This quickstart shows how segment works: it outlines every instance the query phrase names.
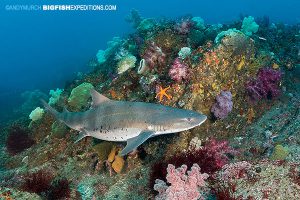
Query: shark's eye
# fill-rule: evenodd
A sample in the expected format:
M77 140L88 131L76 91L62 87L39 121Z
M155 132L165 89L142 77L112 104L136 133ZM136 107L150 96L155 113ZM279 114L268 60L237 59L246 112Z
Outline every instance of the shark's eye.
M189 117L185 119L190 122L191 120L192 122L192 118Z

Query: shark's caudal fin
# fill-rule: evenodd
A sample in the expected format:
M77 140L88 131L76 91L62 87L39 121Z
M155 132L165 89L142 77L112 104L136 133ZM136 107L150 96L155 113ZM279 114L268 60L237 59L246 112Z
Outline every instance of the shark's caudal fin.
M40 100L43 105L47 111L48 111L54 116L55 116L56 119L61 120L60 113L50 106L47 102L42 99Z

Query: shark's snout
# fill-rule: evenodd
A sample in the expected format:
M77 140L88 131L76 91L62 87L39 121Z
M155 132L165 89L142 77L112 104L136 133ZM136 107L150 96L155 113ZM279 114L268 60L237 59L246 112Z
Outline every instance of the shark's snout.
M207 118L206 116L197 112L191 111L182 116L173 123L174 130L175 129L179 131L187 130L193 128L202 124Z
M204 122L205 122L207 118L208 117L204 115L199 113L193 112L192 111L189 116L184 119L189 123L191 127L199 126L200 125Z
M207 117L207 116L200 114L199 115L199 116L195 118L194 119L197 124L197 126L202 124L202 123L206 121Z

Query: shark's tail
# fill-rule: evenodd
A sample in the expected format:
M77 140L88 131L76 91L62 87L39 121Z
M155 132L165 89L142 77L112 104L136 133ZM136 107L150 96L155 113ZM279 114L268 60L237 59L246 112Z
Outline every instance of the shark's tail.
M54 118L61 120L60 117L60 113L50 106L45 100L41 99L40 100L41 102L47 111L48 111L54 116L56 117Z

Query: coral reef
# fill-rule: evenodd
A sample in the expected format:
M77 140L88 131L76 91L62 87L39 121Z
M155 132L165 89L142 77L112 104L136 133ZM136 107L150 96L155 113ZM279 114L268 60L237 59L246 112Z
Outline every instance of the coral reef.
M219 44L224 37L236 37L243 33L235 28L231 29L226 30L228 31L223 31L219 33L216 37L214 41L215 41L216 44Z
M273 151L270 157L271 160L285 160L287 157L289 153L288 150L281 145L279 145L279 144L275 146Z
M189 18L184 18L182 19L178 22L177 22L175 26L175 30L178 31L179 34L188 34L190 30L194 24L192 20Z
M41 194L46 192L51 189L51 184L53 177L54 176L50 173L43 170L41 170L39 171L25 175L23 179L24 179L24 182L22 186L21 185L22 190L33 193Z
M181 62L179 58L176 58L174 62L169 71L169 75L173 81L180 82L184 80L188 80L190 77L190 72L189 67L185 64Z
M282 74L280 71L275 70L271 68L263 68L258 71L256 79L249 81L246 85L246 89L248 93L248 94L252 101L256 101L262 99L269 99L277 97L280 93L280 91L279 84L281 80Z
M56 90L51 90L49 91L49 95L51 95L51 97L49 99L48 104L51 105L55 105L59 100L61 95L64 90L62 89L57 88Z
M117 70L118 74L121 74L130 69L135 67L136 59L136 57L132 55L130 55L123 57L118 63Z
M51 129L51 136L57 138L61 138L65 137L65 135L67 132L67 126L61 122L57 121L56 121L52 124Z
M205 29L205 25L204 20L200 17L193 17L192 19L191 17L191 21L194 23L194 27L199 30L204 30Z
M92 68L89 72L81 74L63 88L50 91L49 103L60 112L67 108L72 112L87 110L90 104L90 89L94 88L102 94L114 100L157 103L168 106L197 111L207 115L207 121L200 126L177 134L168 134L150 139L129 155L122 157L117 154L124 144L99 140L88 137L79 143L73 144L78 131L70 130L48 113L37 112L31 123L28 114L40 105L39 98L47 100L48 96L37 90L23 94L24 104L16 111L21 117L13 120L21 125L1 127L1 138L6 141L6 146L0 142L0 198L25 199L101 199L105 200L124 199L156 199L174 199L178 198L193 199L199 198L216 199L299 199L300 112L299 49L299 27L295 25L286 25L271 22L267 17L257 18L242 16L240 20L225 24L208 24L201 17L186 16L175 20L143 18L134 9L126 20L134 26L134 32L122 38L114 37L105 50L99 50L97 56L88 63ZM188 190L181 193L179 186ZM155 179L160 179L159 185L155 185ZM152 190L154 185L160 194Z
M159 67L165 64L165 55L162 51L160 47L156 46L154 42L151 42L147 47L143 55L142 56L144 60L145 64L150 70L154 70L156 68L154 67Z
M13 155L17 154L29 148L35 143L33 139L31 138L29 134L30 132L29 130L19 126L20 125L15 125L10 128L7 140L6 141L6 147L8 152Z
M267 162L261 162L257 164L253 165L248 164L246 162L223 166L226 167L218 173L218 182L222 185L217 187L225 189L223 190L229 189L230 190L229 194L230 198L241 199L245 199L249 198L256 199L298 199L300 192L300 188L293 180L289 174L291 169L293 169L293 165L273 163ZM228 177L228 171L230 175Z
M96 56L97 58L97 60L100 65L105 63L114 53L119 47L121 42L121 39L118 37L114 37L112 40L112 41L107 42L107 46L108 46L106 50L100 50L98 51Z
M70 95L68 99L68 103L70 107L76 111L79 111L82 107L87 106L88 100L90 97L90 91L93 87L94 88L92 84L88 83L85 82L76 87L72 90Z
M160 193L154 198L157 200L164 200L169 199L180 200L189 199L191 200L204 199L199 192L199 188L205 187L205 181L209 175L205 173L203 174L200 173L200 168L196 163L192 166L190 171L187 171L187 166L183 165L179 168L176 169L175 166L170 164L167 169L168 173L166 179L170 186L168 186L164 181L157 179L153 189Z
M243 20L242 24L242 28L241 30L245 35L250 36L254 33L256 33L258 31L259 25L255 22L253 17L251 16L247 17L246 16Z
M153 164L152 167L150 177L150 185L153 185L156 179L164 180L167 174L166 169L169 163L177 167L179 167L186 164L189 169L194 164L198 164L200 167L202 172L206 173L210 175L221 169L224 165L228 163L229 161L228 155L233 155L237 153L235 150L228 146L228 142L224 141L218 141L214 139L211 139L205 143L205 145L198 149L192 149L185 152L178 153L165 160L161 160L158 162Z
M43 109L39 107L35 108L29 115L29 117L32 121L36 121L42 118L44 113L44 109Z
M232 111L233 105L232 99L232 95L230 91L221 91L221 93L216 97L216 101L218 101L212 106L211 111L214 115L216 117L220 119L226 118L228 114Z
M184 59L188 57L191 53L191 49L188 47L182 47L178 53L178 55L180 59Z
M49 200L53 200L66 199L70 198L70 193L71 193L70 189L69 182L67 179L61 179L53 183L48 194L47 195L47 199Z

